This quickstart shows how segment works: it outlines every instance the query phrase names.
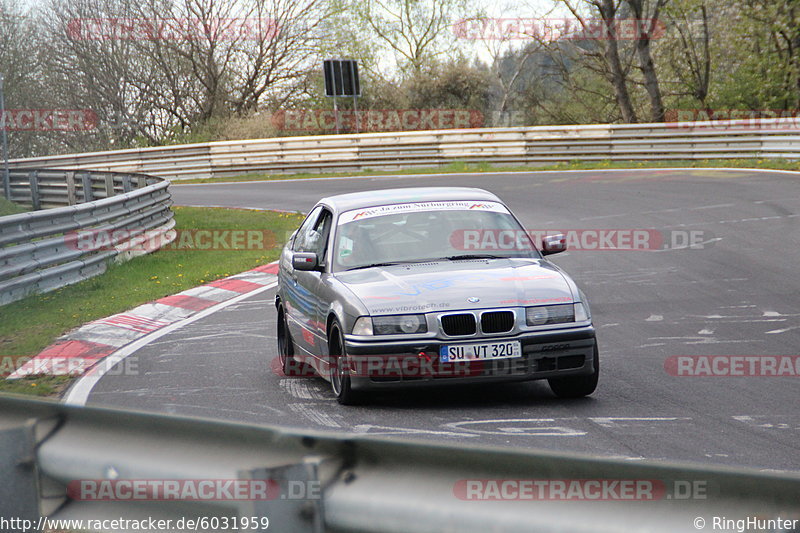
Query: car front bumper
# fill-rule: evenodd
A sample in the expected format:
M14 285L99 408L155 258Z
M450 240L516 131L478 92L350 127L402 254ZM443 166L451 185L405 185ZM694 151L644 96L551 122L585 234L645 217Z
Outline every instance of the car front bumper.
M505 337L490 337L457 341L430 340L387 342L368 342L345 339L352 388L359 390L435 386L451 384L521 381L590 374L594 372L595 329L591 326L527 333ZM450 363L439 363L439 348L444 345L484 342L520 341L522 356L514 358Z

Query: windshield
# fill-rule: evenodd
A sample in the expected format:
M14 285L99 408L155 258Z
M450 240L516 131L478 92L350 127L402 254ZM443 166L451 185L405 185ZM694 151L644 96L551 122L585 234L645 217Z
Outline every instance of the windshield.
M348 211L340 216L334 244L334 271L348 270L389 263L403 263L464 257L503 257L536 258L540 256L520 224L501 203L448 202L423 204L398 204L363 210Z

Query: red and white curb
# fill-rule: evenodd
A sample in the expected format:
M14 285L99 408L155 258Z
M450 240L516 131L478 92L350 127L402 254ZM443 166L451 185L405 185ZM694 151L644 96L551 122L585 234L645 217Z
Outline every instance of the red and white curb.
M36 374L81 376L68 393L65 402L83 404L95 383L113 367L137 349L174 330L246 298L277 286L278 263L274 262L233 276L225 278L144 304L128 311L90 322L60 338L53 344L31 359L11 374L8 380Z

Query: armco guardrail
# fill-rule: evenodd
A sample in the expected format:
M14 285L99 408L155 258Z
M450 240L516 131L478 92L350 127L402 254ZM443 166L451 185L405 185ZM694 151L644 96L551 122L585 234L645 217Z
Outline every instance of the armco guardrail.
M296 430L86 407L0 396L0 519L19 518L36 525L43 515L52 520L92 520L90 530L153 530L156 526L134 528L112 520L171 520L171 527L157 527L164 531L228 531L424 533L429 532L654 532L675 533L702 530L736 530L736 526L712 527L714 517L730 520L800 520L800 475L719 467L605 459L528 450L476 447L463 440L442 444ZM749 527L743 530L791 531L799 522L791 527ZM71 528L51 521L43 524L56 529L83 529L74 522ZM274 488L266 493L245 490L257 484ZM525 482L542 490L517 491ZM565 492L563 485L585 489ZM589 487L606 486L602 493ZM637 491L618 488L634 485Z
M365 170L389 170L443 166L453 162L489 162L499 164L549 163L576 160L633 160L739 158L777 158L800 159L800 132L794 119L768 119L759 121L729 121L619 125L548 126L513 128L446 130L293 137L254 140L218 142L57 156L11 161L13 168L51 167L146 173L172 179L237 176L249 172L347 172Z
M168 180L139 174L45 169L11 170L10 178L13 201L37 210L29 212L0 217L0 305L20 299L30 294L52 290L104 272L110 260L121 261L139 253L144 248L151 252L153 246L137 247L136 243L146 235L151 243L155 235L159 235L158 244L168 243L173 235L169 232L174 226ZM79 241L80 231L103 237L91 240L91 245L85 246Z

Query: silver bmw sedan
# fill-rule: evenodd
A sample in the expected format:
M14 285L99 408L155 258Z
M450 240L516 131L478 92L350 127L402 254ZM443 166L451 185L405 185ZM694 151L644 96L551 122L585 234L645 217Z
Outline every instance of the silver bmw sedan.
M581 397L593 393L598 383L599 355L588 302L572 278L545 257L566 250L564 235L547 235L537 244L501 200L483 189L453 187L427 187L384 190L338 195L319 200L284 248L280 261L276 299L279 358L285 376L319 375L330 382L334 396L344 405L363 401L368 390L475 383L547 379L552 390L558 397Z

